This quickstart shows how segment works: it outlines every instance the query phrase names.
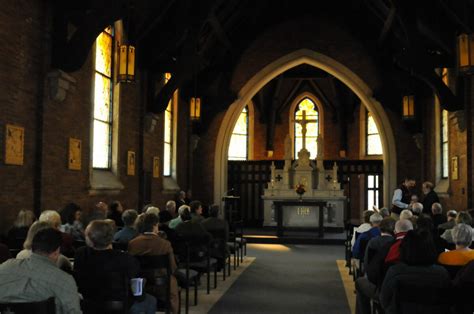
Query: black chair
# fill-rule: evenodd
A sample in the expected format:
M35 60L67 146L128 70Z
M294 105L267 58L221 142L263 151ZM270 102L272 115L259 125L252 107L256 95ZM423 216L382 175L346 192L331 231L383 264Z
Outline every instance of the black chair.
M125 274L120 272L84 273L77 272L73 274L78 286L78 290L82 294L84 298L81 302L81 307L84 313L85 314L100 314L104 313L111 314L126 314L128 311L133 301L133 298L130 292L130 278Z
M454 279L459 271L463 266L444 265L443 265L440 266L442 266L447 270L452 280L453 279Z
M240 261L243 262L243 258L245 254L246 257L247 249L247 241L244 237L243 226L243 222L244 221L241 220L233 222L233 229L235 233L236 241L236 242L239 247L240 253Z
M464 282L455 287L453 291L454 299L453 297L454 304L454 308L453 306L454 313L459 314L470 314L474 313L474 282Z
M231 256L227 246L226 237L226 231L223 229L211 229L207 230L213 237L210 244L210 256L217 259L218 265L217 263L218 268L222 268L223 274L223 280L227 279L226 278L226 265L230 274L231 260ZM215 281L214 283L216 289L217 287L217 276L214 276Z
M398 313L436 314L451 314L450 309L452 305L452 296L453 290L451 285L441 286L438 284L415 284L411 284L403 282L400 282L397 289L396 296L397 309Z
M171 279L172 273L169 253L164 255L135 256L140 264L140 276L146 280L145 288L146 292L156 297L157 301L157 311L163 311L167 313L171 313ZM165 291L165 297L162 301L163 295L159 294L157 290L164 287Z
M86 244L85 240L74 240L73 245L74 249L76 250L81 247L86 246Z
M202 274L206 273L207 277L207 294L211 293L210 292L210 275L211 271L214 271L215 285L217 285L217 259L210 256L210 241L201 239L195 242L195 245L189 245L190 252L190 256L194 258L190 260L189 267L194 270Z
M34 313L37 314L56 314L55 300L53 296L48 299L43 301L34 302L16 303L0 303L0 313L30 314Z
M128 243L118 242L112 242L113 249L122 251L126 252L128 249Z

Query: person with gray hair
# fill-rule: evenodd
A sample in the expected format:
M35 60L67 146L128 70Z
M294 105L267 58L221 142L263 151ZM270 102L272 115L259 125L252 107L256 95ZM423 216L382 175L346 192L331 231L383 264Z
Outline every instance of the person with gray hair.
M457 214L457 215L454 221L456 225L462 223L470 226L472 223L472 219L471 215L467 212L466 211L462 211ZM453 229L446 230L441 236L441 238L445 239L447 242L452 244L454 243L453 234Z
M446 217L447 221L437 227L441 230L447 230L452 229L455 225L455 218L456 218L458 213L457 212L456 210L450 210L446 213Z
M122 220L125 226L115 234L112 241L122 243L127 243L131 240L138 236L138 233L135 227L135 223L137 219L138 215L137 211L133 209L126 209L122 214Z
M60 214L56 211L50 210L44 210L39 217L38 221L43 222L48 222L53 229L59 230L62 223ZM74 257L74 248L73 244L75 239L71 235L67 233L61 232L62 236L61 253L68 257Z
M470 249L473 237L473 232L472 227L468 225L463 223L458 223L452 230L453 240L457 248L454 250L441 253L438 259L438 262L443 265L456 266L463 266L474 259L474 251Z
M388 208L384 207L380 209L378 210L380 211L378 211L380 215L384 218L388 217L390 216L390 212Z
M170 221L168 226L170 227L168 228L174 229L180 224L183 222L182 216L186 214L190 214L190 207L187 205L181 205L178 210L178 217L175 218Z
M414 229L413 224L409 219L399 219L395 224L395 241L390 248L388 253L385 259L385 263L388 264L395 263L399 262L400 258L400 247L401 243L408 231L412 230Z
M166 205L165 210L161 210L159 213L159 217L160 225L167 224L173 219L176 217L176 202L172 200L171 200L166 203Z
M435 230L438 230L439 225L440 225L446 222L446 216L442 214L443 208L442 210L442 205L439 203L436 202L432 204L431 211L431 215Z
M408 220L412 218L413 216L413 214L411 210L407 209L403 210L402 210L399 217L400 220L405 220L409 219Z
M157 207L153 206L149 206L146 210L145 214L153 214L157 216L158 217L159 217L160 209Z
M360 259L364 256L366 244L373 238L381 235L380 229L379 227L381 222L383 218L379 213L375 213L370 216L371 229L361 234L357 239L352 252L354 258Z
M418 202L416 202L412 204L412 208L411 209L414 215L417 216L421 215L421 214L423 211L423 204Z
M104 220L95 220L90 222L85 231L86 241L87 246L83 246L76 251L74 263L74 269L80 293L87 299L91 299L114 300L117 296L117 290L109 288L113 283L109 282L102 282L100 278L95 279L91 274L97 274L104 275L121 273L125 277L130 279L138 277L139 271L139 264L137 260L129 254L119 250L114 250L112 246L113 232L113 226ZM132 305L130 309L130 313L155 313L156 309L156 298L150 295L145 294L144 300L140 302L130 299L129 301Z

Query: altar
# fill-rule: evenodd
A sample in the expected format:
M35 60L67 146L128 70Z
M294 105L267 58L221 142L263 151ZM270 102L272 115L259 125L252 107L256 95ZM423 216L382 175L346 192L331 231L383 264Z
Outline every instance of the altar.
M298 158L292 162L291 149L292 140L288 134L285 140L285 161L283 169L276 169L273 162L271 168L271 178L262 196L264 203L264 226L273 226L297 228L311 228L316 227L323 228L343 228L346 199L344 192L338 179L338 165L334 163L332 169L324 169L323 162L323 137L319 135L317 141L317 155L316 160L310 160L310 152L305 148L306 119L303 111L303 119L297 122L302 124L303 134L303 147L298 153ZM325 203L320 210L317 206L310 206L313 203ZM298 186L301 194L296 193ZM283 204L283 209L278 204Z

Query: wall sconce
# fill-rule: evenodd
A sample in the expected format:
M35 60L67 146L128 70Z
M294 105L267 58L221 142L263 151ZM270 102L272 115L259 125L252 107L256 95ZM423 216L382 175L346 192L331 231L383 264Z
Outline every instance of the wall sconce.
M403 119L409 120L407 119L413 119L415 116L415 104L414 99L415 101L415 96L413 95L405 95L404 97L403 95L402 105L402 109L403 109L402 113Z
M135 81L135 47L129 44L123 44L120 46L119 59L119 65L118 82L131 82Z
M195 121L200 120L201 112L201 99L198 97L191 97L190 102L190 116L191 120Z
M457 36L457 52L458 70L465 73L472 72L474 64L474 34L466 34L464 33Z

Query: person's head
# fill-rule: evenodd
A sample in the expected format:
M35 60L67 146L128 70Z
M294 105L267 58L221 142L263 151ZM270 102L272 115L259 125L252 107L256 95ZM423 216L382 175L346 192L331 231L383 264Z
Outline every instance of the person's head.
M385 217L381 222L379 227L382 234L388 234L393 235L394 233L395 225L396 221L393 218L389 217Z
M432 191L434 187L433 183L432 183L428 181L427 181L422 184L422 190L424 195L425 193L425 195Z
M209 216L212 217L217 218L219 214L219 205L214 204L214 205L211 206L209 210Z
M413 225L411 221L407 219L399 219L395 224L395 232L396 234L404 232L409 232L407 231L413 230Z
M430 216L426 215L420 215L416 221L416 228L419 230L424 230L428 232L433 233L434 227L434 225L433 221Z
M87 245L97 250L103 250L111 248L112 238L113 240L114 231L113 227L110 223L105 220L94 220L90 222L85 231L86 241Z
M118 201L113 201L109 206L109 211L112 213L120 213L120 215L123 211L123 208L120 202Z
M176 202L172 200L169 200L166 204L166 210L172 214L173 216L176 212Z
M27 236L23 244L23 248L29 250L33 249L32 248L33 239L38 232L40 231L51 227L50 223L45 221L39 222L41 221L35 221L30 227L28 231Z
M400 216L400 220L405 220L410 219L414 216L413 215L412 211L408 209L405 209L401 211Z
M202 215L202 203L199 201L193 201L189 204L191 212L191 213L199 215Z
M30 227L33 223L35 219L35 216L32 210L20 210L13 224L13 226L17 228L26 227Z
M192 190L190 189L188 189L186 193L186 197L189 199L192 199Z
M419 216L423 211L423 204L418 202L416 202L412 204L412 211L414 215Z
M415 203L419 201L419 197L415 194L412 194L410 200L411 198L411 203Z
M432 204L431 210L433 215L437 215L442 214L443 208L442 210L442 205L440 203L436 202Z
M463 223L460 223L455 225L452 231L453 242L456 244L456 248L465 248L470 246L472 242L473 233L472 228L471 226Z
M432 265L436 263L438 254L437 254L435 245L432 237L430 233L423 230L412 230L408 231L406 235L402 241L400 247L400 261L408 265L419 266L427 266Z
M122 214L122 221L123 221L125 226L129 227L133 227L138 216L138 214L136 210L132 209L126 209Z
M380 224L383 219L383 218L379 213L375 213L371 215L369 219L372 226L376 227L380 225Z
M370 223L370 218L375 212L371 210L364 210L362 214L364 224L365 223Z
M42 255L48 257L55 264L60 254L60 248L62 240L62 235L60 231L54 228L48 227L48 228L38 231L34 237L32 243L32 252L36 254Z
M466 211L462 211L458 213L455 220L456 224L462 223L470 225L472 225L472 219L471 215L467 212Z
M190 207L186 205L183 205L179 207L178 211L180 218L181 216L182 221L186 221L191 220L190 209Z
M68 203L60 212L60 214L62 223L67 224L65 223L72 225L76 219L77 215L77 212L81 212L81 209L77 204L73 203Z
M388 208L384 207L380 209L379 208L379 213L383 218L388 217L390 216L390 212Z
M158 230L159 219L156 215L148 213L144 213L142 222L140 225L140 230L137 230L141 233L150 232L158 233L159 229Z
M457 216L458 212L455 210L449 210L446 215L447 215L447 219L448 221L455 220L455 219Z
M49 223L52 228L59 229L59 228L61 224L61 218L58 212L51 210L46 210L42 212L39 218L39 221L44 221Z
M157 216L158 218L159 216L160 209L159 208L154 206L149 206L151 207L148 207L145 213L148 214L153 214Z
M411 188L415 187L416 185L416 181L415 179L411 177L407 177L403 182L403 183L406 187L410 189Z
M183 200L185 199L186 195L185 191L180 191L178 195L178 199Z

